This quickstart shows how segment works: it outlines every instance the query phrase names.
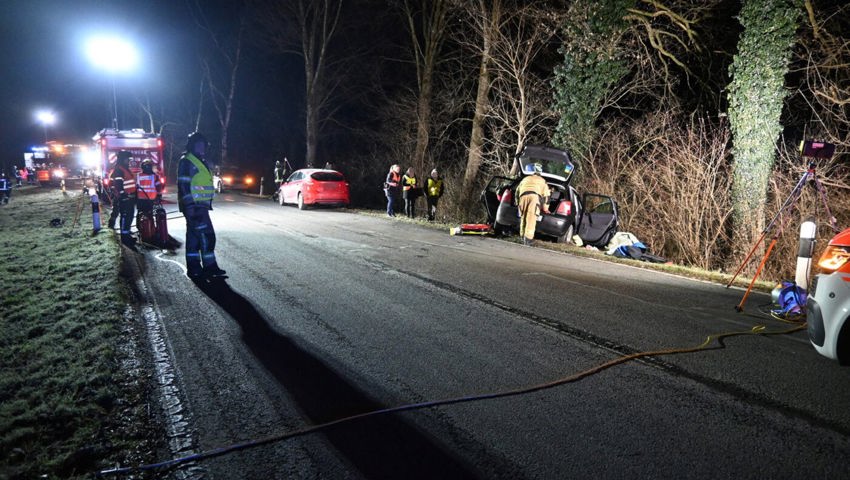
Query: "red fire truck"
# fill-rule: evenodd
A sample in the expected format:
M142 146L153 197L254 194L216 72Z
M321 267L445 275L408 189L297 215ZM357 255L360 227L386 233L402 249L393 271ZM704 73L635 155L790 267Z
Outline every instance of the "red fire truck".
M154 171L160 175L162 183L166 183L164 163L164 145L160 135L155 133L148 133L141 129L122 130L107 128L98 132L92 139L95 143L94 147L99 156L98 193L102 196L104 190L108 188L109 180L108 176L116 160L118 152L124 150L129 151L132 155L130 162L130 168L133 173L138 173L141 169L142 160L149 159L154 163Z

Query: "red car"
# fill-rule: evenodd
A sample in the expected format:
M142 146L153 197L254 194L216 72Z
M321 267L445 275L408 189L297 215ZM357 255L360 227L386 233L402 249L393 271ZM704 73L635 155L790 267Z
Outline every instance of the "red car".
M279 186L278 197L280 205L288 204L297 204L298 208L302 210L309 206L316 205L323 205L348 206L350 201L349 192L349 185L342 173L334 170L316 169L302 169L294 172Z

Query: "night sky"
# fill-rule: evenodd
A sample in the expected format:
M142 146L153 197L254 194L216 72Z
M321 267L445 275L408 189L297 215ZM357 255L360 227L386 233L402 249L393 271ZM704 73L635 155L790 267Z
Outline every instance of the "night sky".
M0 5L3 50L0 87L0 102L4 116L0 128L0 150L5 167L12 161L20 164L25 149L44 140L44 131L34 114L43 108L56 113L58 122L47 131L49 137L69 142L88 142L95 132L111 124L112 94L111 77L91 64L85 52L86 40L96 34L118 35L135 44L144 60L143 67L134 72L115 76L115 83L118 94L133 92L168 90L168 94L178 99L183 86L197 81L186 82L197 65L193 25L183 1L173 1L19 0L4 0ZM119 100L119 126L129 122L122 113L122 100Z

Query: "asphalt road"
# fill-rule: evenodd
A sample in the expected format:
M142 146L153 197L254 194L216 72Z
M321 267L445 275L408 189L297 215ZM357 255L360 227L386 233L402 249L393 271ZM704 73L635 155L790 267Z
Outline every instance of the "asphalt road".
M142 314L148 322L173 456L281 434L352 415L396 406L521 389L567 377L627 353L698 345L711 333L746 331L761 323L771 330L785 330L787 325L757 316L757 305L769 301L767 295L751 295L746 313L735 313L740 290L488 238L460 236L399 221L332 209L302 210L240 195L217 196L212 217L218 237L217 256L230 278L218 284L197 286L186 278L182 248L174 254L152 251L140 253ZM850 370L818 356L800 332L781 336L741 336L724 339L725 348L628 362L575 382L525 394L388 414L345 423L323 431L218 456L170 472L171 478L514 478L850 478ZM168 225L175 238L184 239L184 220L175 218Z

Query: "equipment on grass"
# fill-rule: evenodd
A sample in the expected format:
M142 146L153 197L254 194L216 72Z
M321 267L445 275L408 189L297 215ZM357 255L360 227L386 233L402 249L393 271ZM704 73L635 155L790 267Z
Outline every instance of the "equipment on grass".
M450 235L489 235L494 234L491 225L487 224L462 224L458 227L450 228Z
M800 146L801 156L812 158L809 162L807 169L773 218L765 228L740 266L727 285L728 289L750 260L755 251L764 240L769 231L777 227L770 243L755 273L740 302L735 308L739 312L743 311L743 307L751 291L786 224L791 217L790 213L795 207L806 184L811 184L816 191L823 204L831 226L836 233L840 231L837 226L837 220L831 213L827 200L825 188L816 175L815 158L829 158L834 152L834 145L825 142L805 141Z

